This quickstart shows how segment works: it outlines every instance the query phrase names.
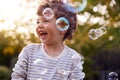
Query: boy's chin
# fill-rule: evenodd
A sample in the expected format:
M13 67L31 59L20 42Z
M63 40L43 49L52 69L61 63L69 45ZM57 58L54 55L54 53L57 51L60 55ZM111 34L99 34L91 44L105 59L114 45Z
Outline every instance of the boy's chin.
M41 42L44 43L46 42L46 40L40 39Z

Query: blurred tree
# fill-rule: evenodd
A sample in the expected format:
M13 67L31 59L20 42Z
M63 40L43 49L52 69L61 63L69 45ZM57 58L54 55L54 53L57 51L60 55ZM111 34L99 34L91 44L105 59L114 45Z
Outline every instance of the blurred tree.
M34 42L38 42L38 41L34 34L33 33L29 33L29 35L23 34L25 33L20 34L15 32L15 30L11 31L4 30L6 31L1 31L0 34L0 65L5 65L9 67L10 67L10 63L12 58L16 57L20 52L23 47L28 44ZM27 40L27 36L30 36L29 40L28 38Z

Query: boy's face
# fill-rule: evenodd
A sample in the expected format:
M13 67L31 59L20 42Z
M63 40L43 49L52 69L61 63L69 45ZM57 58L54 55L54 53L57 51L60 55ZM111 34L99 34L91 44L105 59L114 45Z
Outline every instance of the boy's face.
M45 17L43 16L38 16L37 22L37 26L36 30L37 34L41 40L41 42L49 44L52 43L52 44L55 43L56 44L58 42L62 42L63 40L63 39L65 32L63 32L59 31L56 27L56 18L54 17L50 19L43 18Z

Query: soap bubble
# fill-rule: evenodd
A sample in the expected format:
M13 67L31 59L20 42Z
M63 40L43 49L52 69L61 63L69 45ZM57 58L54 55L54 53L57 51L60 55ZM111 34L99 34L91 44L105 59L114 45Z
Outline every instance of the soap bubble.
M53 18L54 14L53 10L50 8L45 8L43 12L43 16L47 19L49 19Z
M70 12L77 13L81 12L82 11L86 8L87 4L87 0L81 0L83 1L81 5L80 5L76 8L69 4L65 4L66 9L70 11ZM66 3L66 2L65 1L65 3Z
M101 30L102 29L96 29L96 35L99 37L101 37L103 34Z
M105 34L107 31L105 27L101 27L99 28L101 32L101 34Z
M118 74L115 72L110 72L108 76L109 80L118 80Z
M96 29L91 29L88 34L88 35L90 39L94 40L98 39L98 35L95 33L97 32Z
M64 31L68 29L69 27L69 22L65 17L62 17L58 18L56 22L56 26L60 31Z
M77 8L77 12L81 12L82 11L86 8L87 4L87 0L83 0L82 4Z

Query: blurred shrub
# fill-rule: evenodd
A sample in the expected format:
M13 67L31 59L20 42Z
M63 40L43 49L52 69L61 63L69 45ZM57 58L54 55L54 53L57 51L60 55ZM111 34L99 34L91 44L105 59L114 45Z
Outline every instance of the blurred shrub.
M9 80L10 74L10 70L6 67L4 66L0 66L0 80Z

